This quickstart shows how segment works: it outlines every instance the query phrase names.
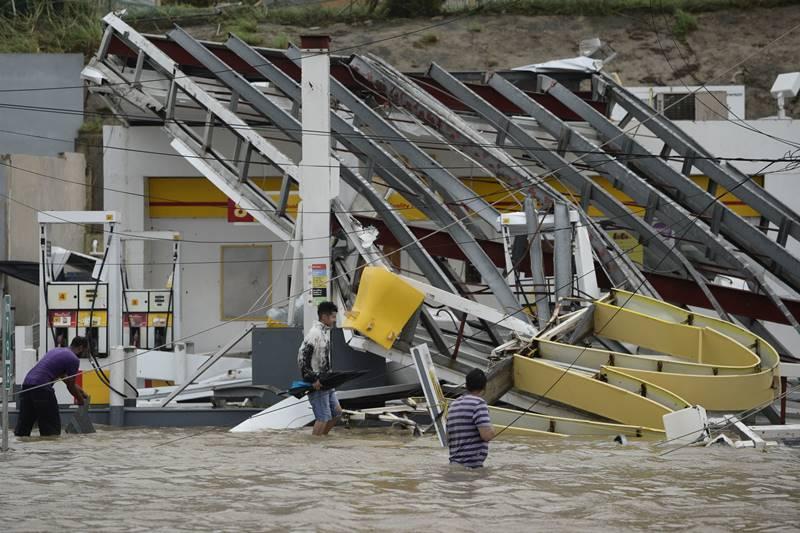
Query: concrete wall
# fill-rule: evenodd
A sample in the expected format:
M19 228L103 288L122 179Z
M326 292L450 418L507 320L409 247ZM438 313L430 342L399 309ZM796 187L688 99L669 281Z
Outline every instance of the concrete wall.
M0 188L11 200L4 198L0 212L4 213L4 218L7 229L4 254L10 260L39 261L39 250L37 213L42 210L83 210L86 206L85 161L81 153L66 153L56 157L47 157L28 155L5 155L0 163ZM6 282L8 291L16 308L16 320L18 325L29 325L38 322L38 287L9 278ZM49 233L53 244L83 251L85 227L71 224L51 226Z
M74 140L83 121L83 90L80 73L84 63L82 54L0 54L0 115L2 119L0 129L17 132L25 135L13 134L0 131L0 153L21 153L41 155L53 155L74 150ZM30 90L6 92L13 89L37 89ZM40 111L30 108L45 108ZM16 106L27 106L23 110Z

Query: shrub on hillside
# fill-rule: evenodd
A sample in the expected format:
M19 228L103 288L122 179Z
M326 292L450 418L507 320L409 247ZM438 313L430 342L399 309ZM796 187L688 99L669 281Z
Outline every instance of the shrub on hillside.
M389 17L408 17L431 16L440 14L444 0L386 0L386 12Z

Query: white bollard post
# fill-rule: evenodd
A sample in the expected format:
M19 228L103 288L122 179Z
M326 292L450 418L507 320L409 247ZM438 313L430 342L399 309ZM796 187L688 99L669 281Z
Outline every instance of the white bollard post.
M182 342L174 343L174 350L173 354L174 362L174 368L175 384L178 385L184 384L188 378L188 370L186 348L186 344Z

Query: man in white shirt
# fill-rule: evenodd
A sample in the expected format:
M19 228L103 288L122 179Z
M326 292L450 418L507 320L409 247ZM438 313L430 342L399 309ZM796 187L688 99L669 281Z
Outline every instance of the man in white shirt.
M298 363L303 380L312 384L314 390L307 394L315 416L315 422L312 433L316 436L327 435L334 426L341 414L341 408L333 388L328 389L324 388L319 377L331 371L330 348L330 329L335 325L338 310L336 305L326 300L318 305L318 319L309 330L300 347L298 355Z

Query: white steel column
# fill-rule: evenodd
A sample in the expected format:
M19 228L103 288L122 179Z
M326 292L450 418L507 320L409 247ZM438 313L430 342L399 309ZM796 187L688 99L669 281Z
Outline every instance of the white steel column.
M121 243L119 235L115 233L117 224L111 222L105 226L106 232L111 232L108 243L109 247L105 267L107 284L107 317L108 339L107 349L110 353L111 348L124 345L122 333L122 283L120 265L122 264Z
M330 114L330 60L328 51L330 39L326 36L302 36L301 47L303 51L301 87L302 107L302 152L299 193L301 198L303 252L304 331L308 330L316 319L316 307L320 301L332 299L330 279L331 266L330 255L330 210L331 200L339 195L339 172L338 161L331 157Z

